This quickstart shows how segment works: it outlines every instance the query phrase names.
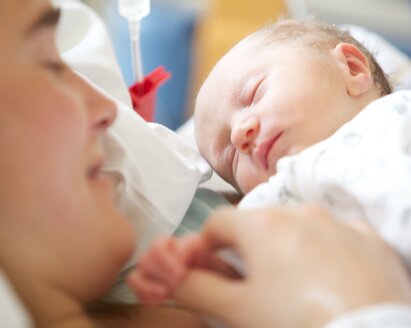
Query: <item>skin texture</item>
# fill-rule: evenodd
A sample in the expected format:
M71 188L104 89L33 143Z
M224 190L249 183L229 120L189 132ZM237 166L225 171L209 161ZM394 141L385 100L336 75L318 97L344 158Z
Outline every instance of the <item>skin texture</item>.
M353 44L341 43L334 48L314 51L303 45L291 46L284 42L272 47L262 45L258 38L244 40L227 53L217 64L201 88L197 100L195 111L195 123L197 144L200 151L218 174L241 192L246 193L275 174L277 161L282 157L294 154L332 135L338 128L351 119L371 101L379 97L373 82L367 58Z
M179 239L160 239L149 250L137 270L129 278L128 283L142 299L157 305L169 296L202 313L215 317L231 327L285 327L321 327L331 320L349 311L369 305L388 302L411 303L411 287L407 272L398 256L368 227L359 223L349 226L333 219L329 213L318 207L307 206L294 209L275 208L249 211L221 210L211 217L200 234ZM225 268L216 259L216 252L227 247L233 248L240 254L246 266L246 276L240 279Z
M58 13L54 12L48 0L0 0L0 90L0 150L2 157L0 164L1 177L0 182L0 265L29 311L37 327L92 327L91 319L85 313L85 305L107 292L133 250L135 238L131 225L115 208L113 200L113 184L100 172L105 156L102 145L104 134L116 117L115 105L92 88L62 62L55 45L55 26L58 20ZM151 317L156 323L169 316L143 310L137 315L135 311L128 316L113 311L109 324L104 327L120 327L114 322L120 315L122 320L138 321L143 312L145 320ZM195 316L185 313L193 323ZM179 310L175 317L184 311ZM170 308L165 315L174 310Z
M55 14L38 27L39 18L50 12L51 6L47 0L2 1L0 9L0 30L8 33L1 33L0 78L0 151L2 155L0 166L2 177L0 184L1 250L0 258L2 265L13 281L25 302L40 315L34 319L41 325L48 320L55 321L53 311L44 307L45 296L60 301L56 307L76 301L86 302L102 294L116 276L119 268L128 257L134 244L134 236L129 224L114 207L112 183L99 172L105 157L101 145L103 134L115 119L116 109L112 102L103 97L83 81L62 62L55 46ZM47 284L55 286L61 293L55 293ZM99 272L98 278L92 277L89 272ZM56 316L69 314L59 313L62 309L56 309ZM30 277L24 277L27 271L30 267Z

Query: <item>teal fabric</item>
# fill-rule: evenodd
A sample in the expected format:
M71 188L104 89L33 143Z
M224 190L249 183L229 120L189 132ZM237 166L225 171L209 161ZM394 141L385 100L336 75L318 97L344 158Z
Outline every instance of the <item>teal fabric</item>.
M223 196L211 190L203 188L199 188L196 193L191 204L184 217L181 223L173 235L180 236L185 234L199 231L210 214L212 214L217 207L230 204ZM102 298L106 302L112 302L133 304L137 302L134 294L125 283L125 278L128 273L136 267L132 267L122 272L118 278L116 283L107 295Z
M231 204L223 196L218 193L208 189L203 188L199 188L196 193L191 204L184 217L181 223L173 235L180 236L192 232L198 232L201 228L209 215L214 212L217 207Z

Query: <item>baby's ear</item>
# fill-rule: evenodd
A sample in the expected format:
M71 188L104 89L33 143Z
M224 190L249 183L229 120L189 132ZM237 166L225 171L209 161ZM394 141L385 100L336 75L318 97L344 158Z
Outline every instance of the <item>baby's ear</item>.
M368 60L364 53L354 45L349 43L339 43L333 50L333 54L340 64L346 84L347 93L352 96L359 96L369 91L373 86L373 79Z

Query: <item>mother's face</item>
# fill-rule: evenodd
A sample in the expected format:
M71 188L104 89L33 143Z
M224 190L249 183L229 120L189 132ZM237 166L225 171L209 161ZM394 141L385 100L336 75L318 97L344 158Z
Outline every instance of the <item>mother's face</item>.
M0 233L7 233L20 248L13 250L13 257L25 262L24 266L30 267L30 260L37 264L40 258L46 259L51 273L64 265L69 267L68 277L77 274L80 282L88 269L96 271L100 269L101 278L108 281L129 254L133 241L128 224L114 207L112 199L112 184L99 173L104 157L101 145L102 135L115 118L116 110L113 103L102 97L75 74L62 62L55 46L55 26L58 20L59 13L51 7L47 0L0 0L0 178ZM85 275L83 284L91 284ZM5 240L4 236L0 235L0 240Z

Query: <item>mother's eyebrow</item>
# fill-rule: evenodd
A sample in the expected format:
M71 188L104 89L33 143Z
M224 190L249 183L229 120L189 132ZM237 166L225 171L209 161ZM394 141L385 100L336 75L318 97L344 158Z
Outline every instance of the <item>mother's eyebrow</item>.
M61 11L59 8L54 8L50 7L40 14L29 27L27 30L27 36L33 35L34 34L40 30L44 29L45 28L52 28L56 27L59 21L60 21Z

